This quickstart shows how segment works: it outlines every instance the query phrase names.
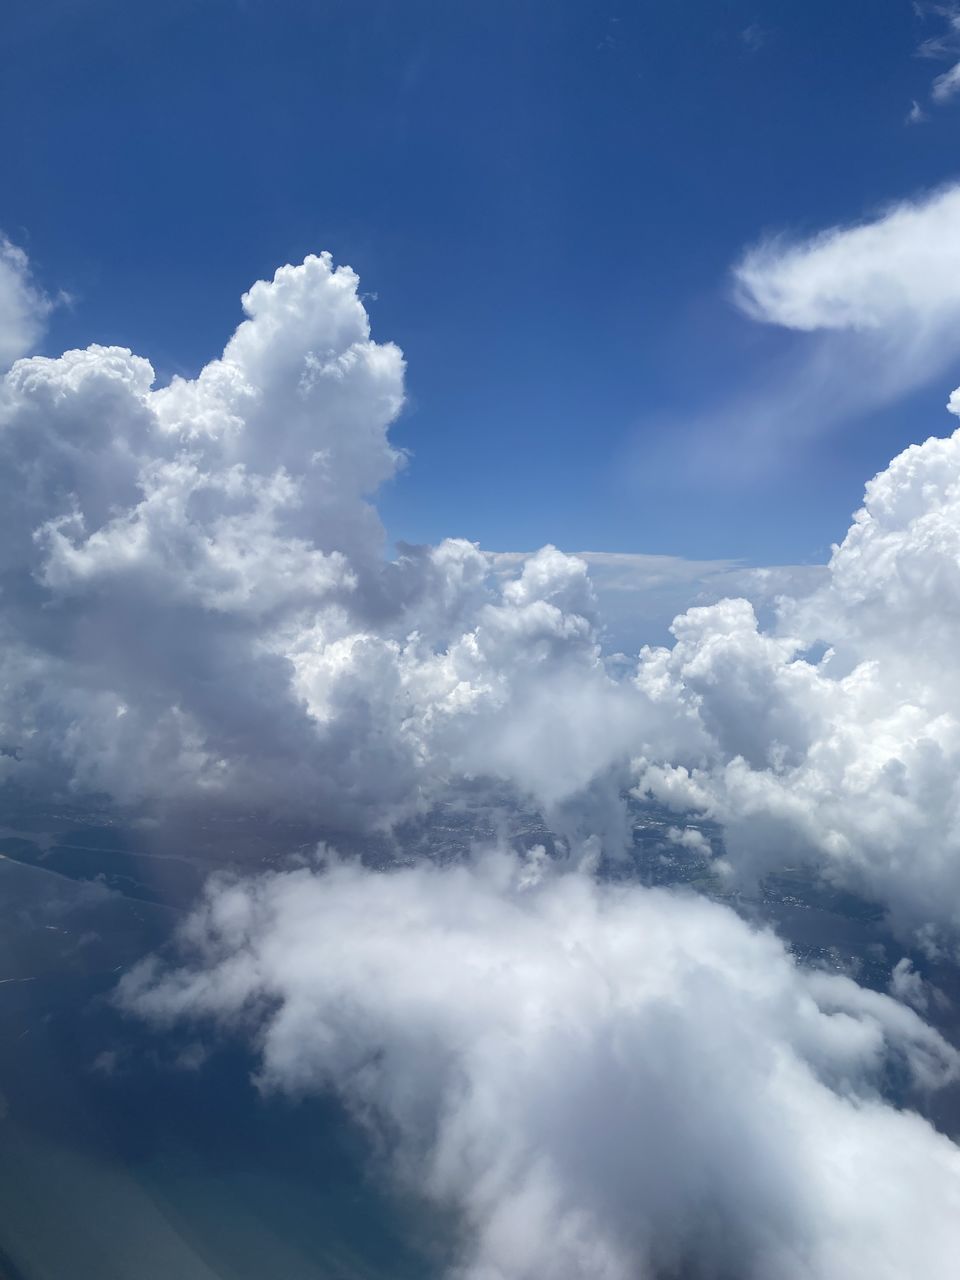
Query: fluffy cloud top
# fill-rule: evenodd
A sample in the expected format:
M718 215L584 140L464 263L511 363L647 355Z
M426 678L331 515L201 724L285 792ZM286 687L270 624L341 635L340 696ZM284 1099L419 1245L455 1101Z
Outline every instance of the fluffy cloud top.
M960 290L955 282L960 268L960 187L950 186L920 201L895 205L876 220L855 226L830 229L796 245L773 239L749 251L736 270L740 304L756 319L800 330L837 329L876 331L919 326L919 339L956 321L960 311Z
M922 930L934 921L954 936L960 924L960 690L954 660L960 604L960 437L960 433L908 448L867 486L865 500L842 544L835 548L825 584L801 601L781 600L779 628L764 634L746 601L728 601L684 614L674 625L677 645L645 652L637 678L651 696L694 715L713 744L695 765L640 761L641 788L682 809L689 806L709 812L725 824L730 858L739 867L757 872L798 856L824 859L830 875L886 903L902 928ZM804 656L817 640L831 645L817 662Z
M103 790L119 799L208 800L310 814L335 827L388 824L428 803L463 775L505 778L572 844L596 840L611 854L630 841L625 788L720 820L734 871L753 876L794 857L824 860L830 875L887 903L903 930L960 928L960 692L952 658L960 603L960 438L935 439L905 452L868 485L865 504L821 580L781 598L774 625L762 626L749 602L731 598L688 611L674 622L674 645L644 649L634 670L603 660L600 619L586 561L549 547L507 563L457 539L385 560L373 495L403 462L387 433L403 402L403 358L395 346L374 342L353 273L321 255L282 269L244 296L245 318L223 352L196 377L155 390L149 363L119 347L19 360L0 384L0 567L4 606L0 620L0 774L41 785ZM820 286L771 293L790 315L865 324L896 310L867 267L837 276L838 311ZM949 192L864 230L853 260L871 263L893 227L942 220L958 197ZM796 262L816 280L837 243L829 237ZM603 572L633 570L607 557ZM913 298L917 272L898 294Z
M376 825L410 811L457 773L500 773L550 807L629 754L642 697L634 687L617 688L600 661L598 620L585 564L550 547L522 559L505 578L472 544L453 539L435 548L408 548L391 564L382 557L383 534L371 497L403 462L386 433L403 404L403 359L397 347L373 341L354 273L323 255L282 269L244 295L245 318L222 353L197 376L156 390L150 363L124 349L99 347L18 361L0 386L3 679L0 691L0 742L20 749L0 761L7 776L104 791L119 799L212 800L310 813L338 825Z
M75 783L127 799L146 793L222 792L242 785L254 804L279 790L308 794L322 757L331 768L338 748L321 751L308 714L294 692L282 638L326 606L359 593L361 574L379 558L381 527L365 496L399 465L385 432L403 401L403 361L397 348L372 342L353 273L315 256L255 286L243 299L247 316L226 348L193 382L180 379L155 392L150 363L121 348L93 347L54 359L36 357L16 362L0 390L0 460L4 481L2 516L5 664L3 738L21 745L28 770L59 769Z
M960 7L951 3L930 5L923 8L917 5L916 12L921 18L931 14L942 21L942 29L939 34L924 39L917 50L917 56L940 61L949 61L953 64L944 72L934 78L930 92L931 100L940 106L948 102L960 91L960 62L955 61L960 50Z
M467 1243L455 1273L476 1280L674 1275L791 1280L901 1280L905 1276L952 1277L960 1244L960 1150L916 1115L882 1102L877 1087L889 1070L927 1090L957 1078L959 1056L908 1007L842 977L799 970L772 935L754 932L725 907L668 892L598 885L585 873L550 873L541 850L524 860L492 851L471 866L410 868L379 875L346 863L215 886L182 934L184 967L166 971L149 962L123 979L123 1006L157 1023L210 1020L256 1037L262 1087L296 1092L335 1089L382 1143L397 1178L464 1216Z

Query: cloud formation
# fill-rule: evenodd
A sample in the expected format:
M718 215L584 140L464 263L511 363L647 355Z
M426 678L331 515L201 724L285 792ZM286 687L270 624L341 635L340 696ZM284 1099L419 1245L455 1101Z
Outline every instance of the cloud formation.
M223 352L191 382L179 378L155 391L150 363L124 349L95 346L54 359L36 357L15 363L0 391L0 457L4 478L2 571L6 669L3 738L21 744L26 770L59 769L73 784L130 799L142 793L214 793L242 786L254 804L278 789L282 776L306 793L318 775L335 771L337 748L320 752L309 716L292 691L290 662L280 639L321 607L360 593L360 576L379 556L382 530L365 495L394 472L400 460L385 434L403 399L403 361L396 347L373 343L353 274L320 256L254 286L243 300L247 316Z
M644 644L669 642L669 628L674 618L691 606L709 604L731 596L748 598L762 616L768 616L780 596L802 599L818 586L826 573L825 565L778 565L755 568L733 561L695 561L663 555L577 552L578 557L586 561L596 597L605 646L633 654Z
M905 958L882 996L839 976L798 968L777 940L702 898L595 882L590 869L632 842L627 788L675 810L666 841L708 855L691 813L721 824L730 874L748 880L800 858L888 906L895 927L932 955L956 951L960 923L960 697L954 646L960 607L960 434L909 448L868 484L863 507L824 570L747 571L740 566L557 551L495 557L458 538L386 557L374 496L405 462L388 435L405 398L403 354L373 339L354 273L323 255L280 270L244 295L245 317L218 360L158 390L149 362L120 347L17 360L0 384L0 778L142 800L291 812L349 831L395 824L471 778L499 778L559 836L556 859L493 850L460 866L417 865L376 875L348 862L213 884L183 932L180 968L147 962L122 982L124 1007L161 1025L206 1018L253 1037L264 1088L338 1091L387 1149L394 1174L462 1215L469 1238L458 1272L468 1280L651 1275L821 1279L949 1275L960 1244L960 1151L919 1117L892 1104L958 1079L957 1052L919 1018L939 997ZM746 305L773 323L885 345L909 328L929 367L946 347L955 304L920 242L930 233L949 241L960 198L953 189L858 228L748 256L740 270ZM712 593L672 621L673 642L606 659L600 599L679 589Z
M960 257L960 188L951 185L921 200L897 204L875 219L855 226L832 228L802 242L767 241L749 250L735 270L739 302L752 318L798 330L849 330L877 334L917 326L924 341L954 323L960 310L960 291L955 280Z
M3 680L0 702L0 774L29 782L105 792L119 800L210 801L307 813L337 826L379 825L418 808L451 776L491 773L506 777L548 809L630 752L644 700L636 688L616 686L601 661L595 601L584 562L548 547L520 559L506 576L472 544L454 538L434 548L405 548L393 563L383 559L383 531L370 497L404 462L386 434L403 403L403 358L396 346L374 342L353 272L320 255L258 283L242 299L246 317L222 353L197 375L156 390L150 363L125 349L98 347L17 361L0 388Z
M584 872L551 870L541 849L524 859L491 850L470 865L374 873L347 862L214 886L181 935L183 967L165 970L149 961L123 979L119 995L123 1006L158 1025L210 1022L254 1038L262 1087L296 1094L335 1089L374 1136L395 1177L463 1217L466 1244L453 1272L467 1280L600 1276L608 1280L673 1275L791 1280L901 1280L905 1276L951 1277L960 1243L960 1150L916 1115L881 1101L879 1084L892 1073L905 1088L935 1089L957 1078L959 1055L909 1007L836 975L798 969L773 935L755 932L726 907L662 891L599 885Z
M53 303L33 281L27 254L0 233L0 371L5 370L18 358L34 349L45 329L46 321Z
M952 100L960 90L960 10L955 3L915 5L915 10L920 18L930 14L941 21L942 29L938 34L924 38L917 50L918 57L940 61L948 61L953 64L933 80L930 91L931 101L940 106Z
M687 471L714 484L719 475L730 485L767 478L808 441L856 422L940 378L956 379L956 334L960 320L960 186L955 182L913 200L894 203L861 222L832 227L808 237L772 234L747 249L732 271L732 300L749 319L782 332L760 363L728 398L714 399L670 426L671 455L659 459L661 469L676 465L675 434L682 433Z
M947 102L960 93L960 63L956 63L947 71L935 78L931 90L931 96L934 101L941 104Z
M908 448L867 486L864 505L831 559L826 582L802 601L782 599L777 626L764 632L746 600L730 600L687 612L674 623L675 646L645 651L637 677L651 696L694 715L713 745L696 765L638 761L642 789L677 807L704 810L724 823L729 857L735 865L756 874L795 857L823 858L831 876L887 905L900 928L922 931L933 921L954 938L960 923L960 692L954 658L960 599L960 433ZM819 641L821 657L810 656Z
M601 847L612 856L632 843L626 788L686 812L704 812L722 824L733 871L748 879L798 857L823 861L830 876L887 904L901 930L947 946L960 924L960 696L952 650L960 602L960 438L934 439L906 451L868 485L865 504L825 571L759 571L592 553L585 559L549 547L518 557L491 556L458 538L386 558L373 496L404 462L387 434L403 402L403 358L396 346L374 342L353 273L321 255L282 269L244 296L245 321L200 376L155 390L149 363L124 349L98 347L17 361L0 386L2 653L0 660L0 776L38 786L103 791L119 800L225 804L301 815L340 830L385 827L428 806L465 777L502 779L572 847ZM889 328L895 316L929 313L934 330L951 305L913 238L950 220L959 197L952 191L859 232L839 233L749 273L755 305L783 322ZM603 622L591 573L607 601L692 575L711 601L678 616L671 645L645 647L635 663L603 657ZM898 276L893 244L912 244Z
M779 236L760 242L744 255L734 272L736 302L752 319L808 335L798 354L798 364L783 383L761 395L755 413L766 413L779 434L811 434L890 402L941 375L956 361L955 335L960 318L960 187L949 185L920 199L892 205L878 216L858 224L832 228L798 242Z

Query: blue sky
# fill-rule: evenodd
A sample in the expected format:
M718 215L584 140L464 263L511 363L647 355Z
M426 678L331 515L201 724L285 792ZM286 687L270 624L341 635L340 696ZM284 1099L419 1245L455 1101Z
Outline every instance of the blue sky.
M906 0L859 3L485 3L183 3L16 3L6 10L0 100L6 122L0 226L28 251L44 287L73 296L52 318L45 349L116 341L150 357L160 377L193 372L219 349L238 319L240 291L279 264L325 248L359 270L378 338L397 340L408 357L410 404L393 432L413 461L379 501L391 537L425 543L458 533L493 549L528 549L551 540L564 548L742 558L754 563L822 561L860 499L863 482L905 444L950 427L942 406L960 371L930 379L882 405L850 410L801 439L771 427L762 450L729 436L729 421L761 382L773 386L765 413L776 420L778 370L799 360L809 337L754 323L730 304L731 268L747 247L772 230L806 235L957 178L958 102L932 107L919 127L904 123L912 100L926 102L939 65L915 56L920 41L940 35L944 15L916 13ZM711 445L692 466L691 421Z

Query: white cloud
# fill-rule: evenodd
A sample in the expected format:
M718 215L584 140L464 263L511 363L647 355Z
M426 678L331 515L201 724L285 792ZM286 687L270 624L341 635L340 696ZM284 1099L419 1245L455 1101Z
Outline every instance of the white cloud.
M682 465L691 477L713 485L766 481L810 440L854 423L940 377L951 376L960 361L960 185L954 183L919 198L894 204L864 222L837 226L798 240L785 234L769 236L747 250L733 270L733 299L748 318L786 332L733 394L684 413L683 420L657 424L656 436L668 442L654 464L662 470ZM645 471L654 465L644 456Z
M295 1093L335 1089L377 1138L396 1178L463 1215L466 1245L452 1273L471 1280L601 1276L607 1280L665 1274L819 1280L952 1276L960 1243L960 1150L916 1115L884 1103L876 1090L891 1059L924 1090L956 1078L958 1054L907 1007L839 976L797 969L774 936L754 932L726 907L661 891L598 885L582 872L551 873L541 850L525 861L494 851L469 866L373 873L349 863L217 885L183 931L184 967L170 970L149 961L122 980L123 1007L157 1023L213 1020L254 1039L262 1087Z
M934 79L931 90L931 96L934 101L940 104L947 102L960 93L960 61Z
M222 354L193 381L177 380L157 392L150 363L121 348L93 347L54 359L36 357L15 363L0 391L0 458L3 468L0 568L4 578L5 699L0 707L3 740L22 745L24 774L58 768L76 786L107 790L118 798L244 793L253 805L286 796L311 805L345 792L347 808L364 800L355 778L335 778L350 747L334 733L322 741L294 693L284 639L345 598L359 598L379 559L383 531L366 495L395 471L400 459L385 435L403 400L403 360L395 346L372 343L353 274L322 257L278 271L272 283L258 283L243 299L247 317ZM352 748L362 731L355 724L346 733Z
M709 854L711 850L710 843L699 829L691 826L681 829L677 827L669 827L666 834L668 840L672 843L695 852Z
M817 588L825 572L824 565L777 565L755 568L731 560L697 561L676 557L651 555L584 552L576 553L587 563L598 604L606 646L634 654L643 644L667 641L670 622L691 606L713 603L732 595L747 597L762 614L768 612L783 594L799 600Z
M830 876L887 904L897 925L907 932L937 923L955 940L960 921L960 688L955 661L957 620L960 613L960 443L960 433L907 449L867 486L865 504L831 558L827 581L803 601L781 600L778 627L764 631L747 601L728 601L690 611L675 622L676 645L644 653L637 680L650 697L695 717L713 745L703 754L670 761L663 754L637 763L642 787L679 809L704 809L724 823L729 859L747 873L762 871L799 856L824 859ZM815 661L804 655L817 640L831 646Z
M921 1013L927 1012L930 1001L930 986L917 971L908 957L902 957L894 967L889 986L891 994L900 1001L910 1005Z
M756 570L725 562L558 551L495 557L458 538L385 560L374 495L404 462L388 435L404 397L402 353L372 339L354 274L322 255L282 269L244 296L246 317L216 361L158 391L150 363L119 347L18 360L0 386L0 774L43 786L103 789L121 800L205 801L296 812L346 827L391 824L466 777L500 777L530 799L583 865L631 840L623 790L631 783L677 810L668 840L705 853L705 840L683 815L705 811L722 823L730 867L748 877L799 857L821 859L833 880L873 894L926 951L956 949L960 919L960 687L955 658L960 601L960 434L908 449L868 485L864 505L828 566ZM495 853L481 865L372 875L348 865L217 886L184 937L194 949L180 972L147 967L123 985L130 1005L158 1020L206 1015L253 1028L267 1084L296 1090L336 1086L362 1114L388 1122L398 1174L463 1212L473 1232L464 1271L474 1279L595 1274L614 1280L657 1265L799 1280L948 1275L959 1244L960 1152L922 1121L879 1100L888 1054L928 1087L956 1076L957 1055L907 1007L936 997L904 966L891 979L900 1003L839 978L795 969L778 942L703 900L593 884L584 871L549 875L542 853L525 863ZM895 347L886 390L907 378L900 342L929 370L950 345L958 316L949 285L960 199L954 188L867 225L749 256L740 277L755 313L772 322L863 342L873 357ZM674 620L674 645L644 648L633 672L603 658L600 600L644 601L652 615L693 592L702 602Z
M876 335L893 333L907 339L911 329L919 330L914 341L925 345L937 338L953 337L960 310L960 187L950 186L919 201L895 205L878 218L855 226L834 228L795 244L775 239L752 248L735 269L739 301L748 314L757 320L805 331L825 329L849 330ZM955 354L956 342L950 342L950 350Z
M782 594L801 599L819 585L826 571L824 564L751 567L735 559L697 560L661 554L590 551L575 551L570 554L587 565L601 627L600 642L607 653L635 654L642 645L669 642L672 619L691 606L715 602L729 595L741 595L751 600L760 611L768 611ZM527 552L491 552L493 573L505 577L515 573L531 553Z
M353 273L320 256L256 285L245 298L248 319L197 379L154 390L151 366L125 349L101 347L18 361L0 386L0 569L5 607L0 622L0 775L40 786L103 790L120 800L203 801L298 812L347 828L387 825L429 803L465 776L505 779L572 844L615 851L632 839L621 793L631 782L678 809L706 809L724 825L731 864L746 876L797 856L825 859L831 875L889 904L902 930L960 927L960 684L954 670L956 617L960 616L960 437L908 450L869 485L865 504L829 566L750 570L728 563L596 553L489 556L462 539L402 552L387 563L373 494L403 463L387 432L403 401L403 357L395 346L373 342ZM833 293L822 281L844 232L764 277L763 306L790 323L889 327L891 316L950 308L920 249L903 250L911 265L894 271L900 224L942 231L960 198L953 192L901 211L839 254ZM602 601L618 627L665 617L693 597L703 602L677 618L673 645L644 649L635 672L603 658ZM886 286L878 282L879 257L890 263Z
M929 14L941 20L943 25L939 34L923 39L917 50L917 57L936 60L949 60L954 63L949 69L935 78L931 86L930 97L935 104L942 105L950 101L960 90L960 61L956 61L960 48L960 8L954 4L929 4L922 7L916 6L918 16L923 17Z
M53 304L33 281L26 253L0 234L0 371L8 368L15 360L34 349L44 333L47 318Z
M434 548L404 548L395 563L383 561L383 532L370 498L404 461L386 434L403 402L403 358L396 346L373 342L354 274L322 255L282 269L243 298L246 317L222 353L196 377L156 390L150 363L124 349L96 347L17 362L0 388L1 571L4 595L0 744L20 749L0 759L0 771L27 781L105 791L120 800L215 801L314 814L339 825L379 825L413 810L460 773L502 775L551 810L615 765L624 769L644 714L642 694L609 678L601 658L595 600L584 562L549 548L519 559L506 575L472 544L452 539ZM622 807L613 803L622 840Z

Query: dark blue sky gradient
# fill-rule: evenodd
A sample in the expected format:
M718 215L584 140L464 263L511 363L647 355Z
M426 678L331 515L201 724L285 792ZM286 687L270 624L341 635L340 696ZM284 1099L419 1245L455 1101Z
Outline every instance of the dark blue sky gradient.
M922 129L903 126L910 99L924 95L937 68L912 56L927 28L905 0L597 5L546 0L308 3L304 0L167 0L162 4L7 0L0 56L0 110L5 124L0 226L29 252L44 285L75 297L52 321L47 350L94 341L126 344L152 359L160 377L193 372L220 348L239 317L239 293L278 264L326 247L360 272L378 338L397 340L409 357L410 406L394 431L413 463L380 502L391 537L423 542L458 533L497 549L538 546L744 557L756 562L819 559L843 529L867 478L906 442L947 428L944 385L783 453L773 468L742 483L687 477L661 432L743 387L792 338L760 329L733 312L727 300L729 265L765 230L815 231L960 174L960 108L938 112Z

